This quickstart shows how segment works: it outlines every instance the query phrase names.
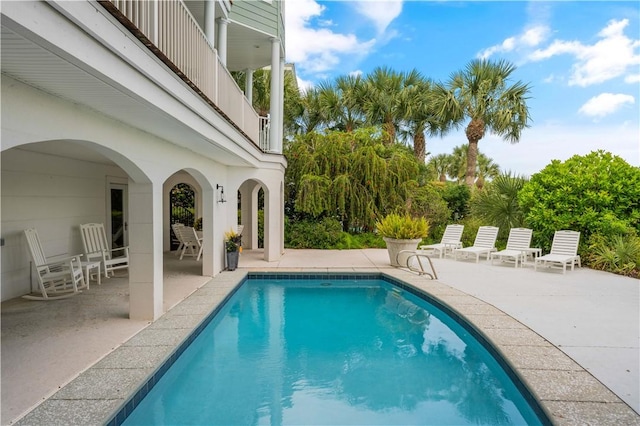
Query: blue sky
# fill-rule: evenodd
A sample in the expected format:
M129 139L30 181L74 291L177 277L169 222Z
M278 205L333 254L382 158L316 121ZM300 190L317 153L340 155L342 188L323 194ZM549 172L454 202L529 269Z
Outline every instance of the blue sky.
M551 2L533 1L469 2L447 1L340 1L286 0L286 61L295 63L298 80L303 88L340 75L361 73L365 75L378 66L387 66L397 71L417 70L435 80L445 81L451 73L464 68L468 62L476 58L505 59L518 66L512 78L531 84L529 105L532 118L531 127L525 130L519 143L512 145L489 133L479 143L480 151L492 158L504 169L528 176L542 169L553 159L565 160L575 154L586 154L599 148L620 156L634 166L640 166L640 1L555 1ZM467 142L461 129L442 138L428 139L426 149L433 154L448 153L456 146Z

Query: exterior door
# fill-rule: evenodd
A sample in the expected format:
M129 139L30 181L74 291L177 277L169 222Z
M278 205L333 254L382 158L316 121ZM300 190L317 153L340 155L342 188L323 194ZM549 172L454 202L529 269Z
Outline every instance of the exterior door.
M127 185L121 184L111 183L110 186L109 205L110 217L109 229L112 248L116 248L123 247L128 245L128 196Z

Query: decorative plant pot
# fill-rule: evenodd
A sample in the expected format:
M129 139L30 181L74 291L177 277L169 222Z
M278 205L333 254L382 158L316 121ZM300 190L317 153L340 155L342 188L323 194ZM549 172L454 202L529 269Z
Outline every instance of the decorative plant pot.
M239 259L239 251L234 251L232 252L226 252L227 264L227 268L229 271L233 271L237 268Z
M408 250L415 251L422 240L421 238L417 239L395 239L384 237L383 238L386 244L390 260L390 264L395 267L406 266L406 264L401 263L406 260L407 255L403 256L402 254L398 259L398 254L403 250Z

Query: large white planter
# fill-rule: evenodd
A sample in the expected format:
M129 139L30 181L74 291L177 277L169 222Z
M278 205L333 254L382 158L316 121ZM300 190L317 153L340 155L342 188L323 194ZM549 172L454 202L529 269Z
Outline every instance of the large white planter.
M398 259L398 253L404 250L408 250L415 251L418 245L422 240L421 238L417 239L395 239L391 238L383 237L387 247L391 265L396 267L403 266L407 265L401 263L405 260L407 256L402 256ZM400 263L397 262L399 259Z

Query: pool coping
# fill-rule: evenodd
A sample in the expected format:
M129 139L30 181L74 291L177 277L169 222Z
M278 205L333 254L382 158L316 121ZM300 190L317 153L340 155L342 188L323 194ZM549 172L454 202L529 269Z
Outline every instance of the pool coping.
M49 424L120 424L125 413L121 409L131 410L163 372L168 360L175 359L194 337L194 331L205 326L213 311L220 308L249 274L330 276L376 275L397 280L423 294L440 308L470 324L477 337L486 340L533 396L552 423L557 425L592 424L619 424L640 425L640 416L610 390L558 348L518 321L492 305L438 281L429 279L403 269L388 269L364 268L355 273L353 269L339 269L320 272L316 269L301 268L295 271L270 271L246 270L226 271L217 275L175 307L84 372L18 421L18 425Z

